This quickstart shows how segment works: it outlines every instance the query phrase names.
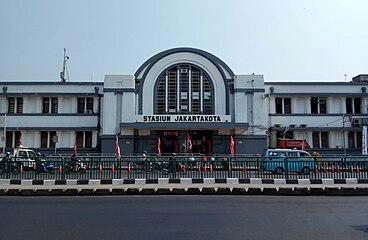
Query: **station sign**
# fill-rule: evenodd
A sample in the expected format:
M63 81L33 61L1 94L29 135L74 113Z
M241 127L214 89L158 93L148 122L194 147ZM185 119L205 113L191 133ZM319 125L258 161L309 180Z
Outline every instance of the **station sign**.
M186 122L202 122L206 123L215 122L231 122L231 115L136 115L136 122L143 122L147 123L158 122L173 122L177 123Z

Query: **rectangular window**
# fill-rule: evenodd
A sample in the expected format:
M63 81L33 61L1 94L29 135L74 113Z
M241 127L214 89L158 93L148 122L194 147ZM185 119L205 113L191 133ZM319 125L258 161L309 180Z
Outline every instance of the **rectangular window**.
M286 114L290 114L291 112L291 98L285 98L283 99L284 101L284 113Z
M86 104L86 109L89 113L93 113L93 98L86 98L87 106Z
M322 114L326 114L327 112L327 108L326 99L324 98L320 98L318 99L319 101L319 113Z
M313 132L312 135L313 144L313 148L320 148L320 143L319 132Z
M15 112L19 113L23 113L23 98L17 98L17 111Z
M76 142L77 148L83 148L83 132L81 131L77 131L76 134Z
M357 114L361 114L361 98L354 98L354 113Z
M321 142L322 148L329 148L329 143L328 132L321 132Z
M314 114L325 114L327 113L327 109L326 98L318 97L312 97L311 100L311 113Z
M280 114L284 113L282 111L282 98L277 98L275 99L276 107L276 114Z
M329 139L328 132L313 132L312 135L313 144L313 148L329 148Z
M53 142L55 136L57 136L56 131L50 131L49 134L49 147L51 148L55 148L55 145L54 140Z
M48 146L48 132L46 131L41 131L41 148L47 148Z
M13 97L9 97L8 100L8 113L15 113L15 98Z
M12 148L14 147L13 142L13 132L9 131L7 131L6 134L6 148Z
M77 148L92 148L92 131L78 131L76 132Z
M77 112L80 113L93 113L93 103L94 99L92 98L78 98L77 103L78 104L77 108Z
M21 134L21 132L19 131L7 131L6 134L6 148L14 148L19 146L19 142Z
M361 98L346 98L346 113L349 114L361 114Z
M45 97L41 100L43 101L43 106L42 113L58 113L58 98L51 98Z
M49 98L45 97L41 100L43 101L42 106L43 106L42 113L49 113L49 111L50 103Z
M20 143L19 140L20 142L21 132L20 131L16 131L14 132L15 138L14 146L17 147L19 147ZM22 140L23 142L23 139ZM23 143L22 144L23 146Z
M290 114L291 112L291 98L276 98L275 100L276 114Z
M346 112L347 114L351 114L353 113L352 106L352 98L346 98Z
M361 149L362 147L362 132L360 131L358 132L356 132L356 145L358 149Z
M51 113L58 113L58 98L51 98Z
M362 132L348 132L348 148L356 148L361 149L362 147Z
M77 108L77 112L80 113L84 113L85 105L85 98L78 98L77 103L78 101L77 105L78 104Z
M92 148L92 131L86 131L85 134L85 148Z

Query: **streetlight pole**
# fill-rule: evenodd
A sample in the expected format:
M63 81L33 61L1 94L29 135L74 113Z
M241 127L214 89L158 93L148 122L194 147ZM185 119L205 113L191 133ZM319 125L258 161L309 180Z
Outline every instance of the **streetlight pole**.
M345 113L343 116L343 123L342 132L343 142L344 156L346 156L346 151L345 136Z

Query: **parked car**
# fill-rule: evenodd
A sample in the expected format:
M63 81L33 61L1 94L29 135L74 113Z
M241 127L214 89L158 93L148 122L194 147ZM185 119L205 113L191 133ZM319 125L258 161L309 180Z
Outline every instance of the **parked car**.
M32 170L34 169L36 165L35 161L37 157L37 155L35 151L31 149L25 148L16 148L15 147L13 156L12 156L15 160L17 162L21 165L23 166L24 170Z
M285 172L296 172L304 174L310 174L310 172L315 170L316 166L316 159L311 156L308 152L300 150L286 149L267 149L263 154L262 170L266 171L270 171L276 174L281 174Z

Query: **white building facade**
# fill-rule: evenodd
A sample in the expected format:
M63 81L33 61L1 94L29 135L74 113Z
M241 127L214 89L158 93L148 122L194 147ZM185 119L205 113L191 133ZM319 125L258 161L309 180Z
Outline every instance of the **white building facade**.
M43 152L49 153L54 152L56 147L57 153L63 152L67 152L74 148L74 143L78 149L88 152L98 152L101 116L100 118L103 84L101 83L82 83L60 82L1 82L0 87L0 121L1 127L0 132L0 136L2 136L1 147L4 150L10 151L15 147L19 146L20 142L23 146L33 148Z
M56 148L60 152L71 152L75 144L79 152L114 153L117 135L122 154L157 153L159 146L163 154L182 153L229 154L231 135L235 141L235 153L240 154L250 154L261 153L266 147L277 147L279 139L296 139L308 141L312 151L327 153L362 153L362 126L367 124L367 113L368 97L366 92L367 80L364 75L359 75L350 82L264 82L263 75L236 75L220 58L202 50L190 48L175 48L158 53L142 64L133 75L106 75L103 82L88 83L78 82L0 82L0 114L4 128L0 130L2 148L10 149L18 145L20 136L24 145L50 154Z

